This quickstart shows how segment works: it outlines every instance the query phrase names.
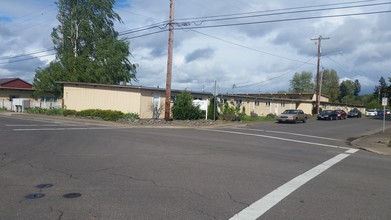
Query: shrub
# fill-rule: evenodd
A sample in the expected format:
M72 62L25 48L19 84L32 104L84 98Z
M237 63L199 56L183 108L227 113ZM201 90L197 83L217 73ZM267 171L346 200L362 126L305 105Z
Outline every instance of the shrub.
M100 118L106 121L116 121L121 118L126 118L126 115L123 113L119 111L108 110L92 109L86 109L88 110L83 110L79 112L76 113L76 116L87 117L91 117Z
M276 114L270 113L266 115L266 118L268 118L272 119L276 118Z
M28 113L38 114L55 115L63 115L63 110L61 109L51 109L35 108L30 108L23 110Z
M77 113L77 111L75 110L71 110L65 109L64 108L63 113L64 116L73 115L75 116Z
M223 108L223 112L221 116L222 121L223 120L230 121L241 121L245 118L246 114L245 113L245 109L243 105L242 109L242 113L240 110L240 105L233 106L229 106L228 102L225 102Z
M128 119L134 120L135 119L139 119L139 114L135 113L127 113L129 114L125 114L125 118Z
M172 110L173 118L179 120L195 120L201 118L202 114L202 112L199 107L200 106L194 106L192 102L193 98L191 94L185 91L179 94L172 108Z

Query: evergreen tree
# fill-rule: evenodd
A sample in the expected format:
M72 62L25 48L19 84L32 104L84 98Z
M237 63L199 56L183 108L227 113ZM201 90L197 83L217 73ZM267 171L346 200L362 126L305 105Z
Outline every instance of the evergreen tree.
M131 80L136 80L136 65L131 63L128 58L131 56L128 43L124 40L118 39L119 35L114 29L114 21L122 22L120 16L114 12L113 7L115 0L59 0L57 3L59 11L58 18L60 25L52 30L52 39L57 53L56 60L44 69L37 69L33 84L37 90L37 96L45 90L50 90L61 91L61 87L51 81L66 81L110 84L118 84L121 82L131 82Z

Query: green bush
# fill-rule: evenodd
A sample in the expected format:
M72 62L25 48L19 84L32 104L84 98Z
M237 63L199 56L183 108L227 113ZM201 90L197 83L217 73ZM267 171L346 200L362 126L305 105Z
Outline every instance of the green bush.
M66 116L73 115L79 117L87 117L100 118L106 121L117 121L117 120L122 118L129 119L138 119L139 115L136 113L131 113L125 114L119 111L108 110L92 109L84 110L80 111L64 109L49 109L35 108L32 108L24 110L29 113L39 114L54 115L61 115Z
M200 106L194 106L192 100L193 102L193 96L189 93L185 91L179 94L172 108L172 110L173 118L177 120L193 120L200 119L202 116L202 112L199 107Z
M89 117L100 118L106 121L116 121L121 118L125 118L126 116L125 114L120 111L107 110L93 109L89 109L87 110L83 110L76 113L76 116L85 117Z
M75 110L71 110L65 109L64 108L63 113L64 116L73 115L75 116L77 113L77 111Z
M28 113L38 114L55 115L63 115L63 110L61 109L51 109L35 108L30 108L23 110Z
M129 114L125 114L125 118L128 119L134 120L135 119L139 119L139 114L135 113L127 113Z
M240 108L240 105L232 106L229 105L228 102L226 102L223 107L223 111L221 115L221 119L227 121L241 121L245 118L246 114L245 113L245 109L243 105L242 110L241 112Z
M0 111L6 111L8 110L4 107L2 107L1 106Z

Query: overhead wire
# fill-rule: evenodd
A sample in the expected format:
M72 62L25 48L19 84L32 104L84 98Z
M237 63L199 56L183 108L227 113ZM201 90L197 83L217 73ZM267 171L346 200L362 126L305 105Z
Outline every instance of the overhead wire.
M188 24L182 25L179 23L175 23L183 29L189 29L195 31L194 29L219 27L234 26L247 25L267 23L277 22L281 22L312 19L329 18L352 16L375 14L391 12L391 10L385 10L383 11L363 12L357 13L343 14L339 14L319 16L314 16L293 18L289 18L269 20L264 21L244 22L240 23L220 24L213 25L195 26L189 26ZM119 36L123 36L151 30L157 28L161 29L160 31L156 31L137 35L126 38L129 39L134 39L168 31L167 29L168 23L167 21L164 21L142 27L141 27L119 32ZM366 1L356 1L340 3L330 4L317 5L313 6L306 6L283 9L279 9L263 11L261 12L266 12L287 10L318 7L336 5L357 4L355 3L369 2L376 1L374 0L370 0ZM200 32L198 33L223 41L248 49L266 54L273 56L282 58L297 62L303 62L300 61L273 54L255 49L231 42ZM368 5L372 5L391 4L391 2L383 3L370 4L352 6L336 7L332 8L333 10L338 9L349 7L368 7ZM286 12L282 13L278 13L278 15L292 13L300 13L298 12ZM235 19L240 19L240 17L233 17L229 18L225 18L230 20ZM236 14L230 14L231 16L236 15L245 14L247 13L240 13ZM182 20L189 20L187 19L176 19L175 22ZM26 54L17 56L18 57L23 56L27 56L30 54ZM246 14L255 13L261 13L259 12L250 12ZM8 59L10 58L1 58L0 56L0 60ZM325 9L313 9L316 10L327 10ZM227 15L219 15L222 16L229 16ZM211 17L218 17L216 16L208 16ZM259 16L265 16L264 14Z

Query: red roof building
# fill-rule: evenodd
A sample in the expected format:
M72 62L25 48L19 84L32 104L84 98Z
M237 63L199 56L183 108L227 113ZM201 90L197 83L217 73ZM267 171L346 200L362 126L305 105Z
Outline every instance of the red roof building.
M33 89L33 85L19 78L0 78L0 88L6 88L23 89Z

